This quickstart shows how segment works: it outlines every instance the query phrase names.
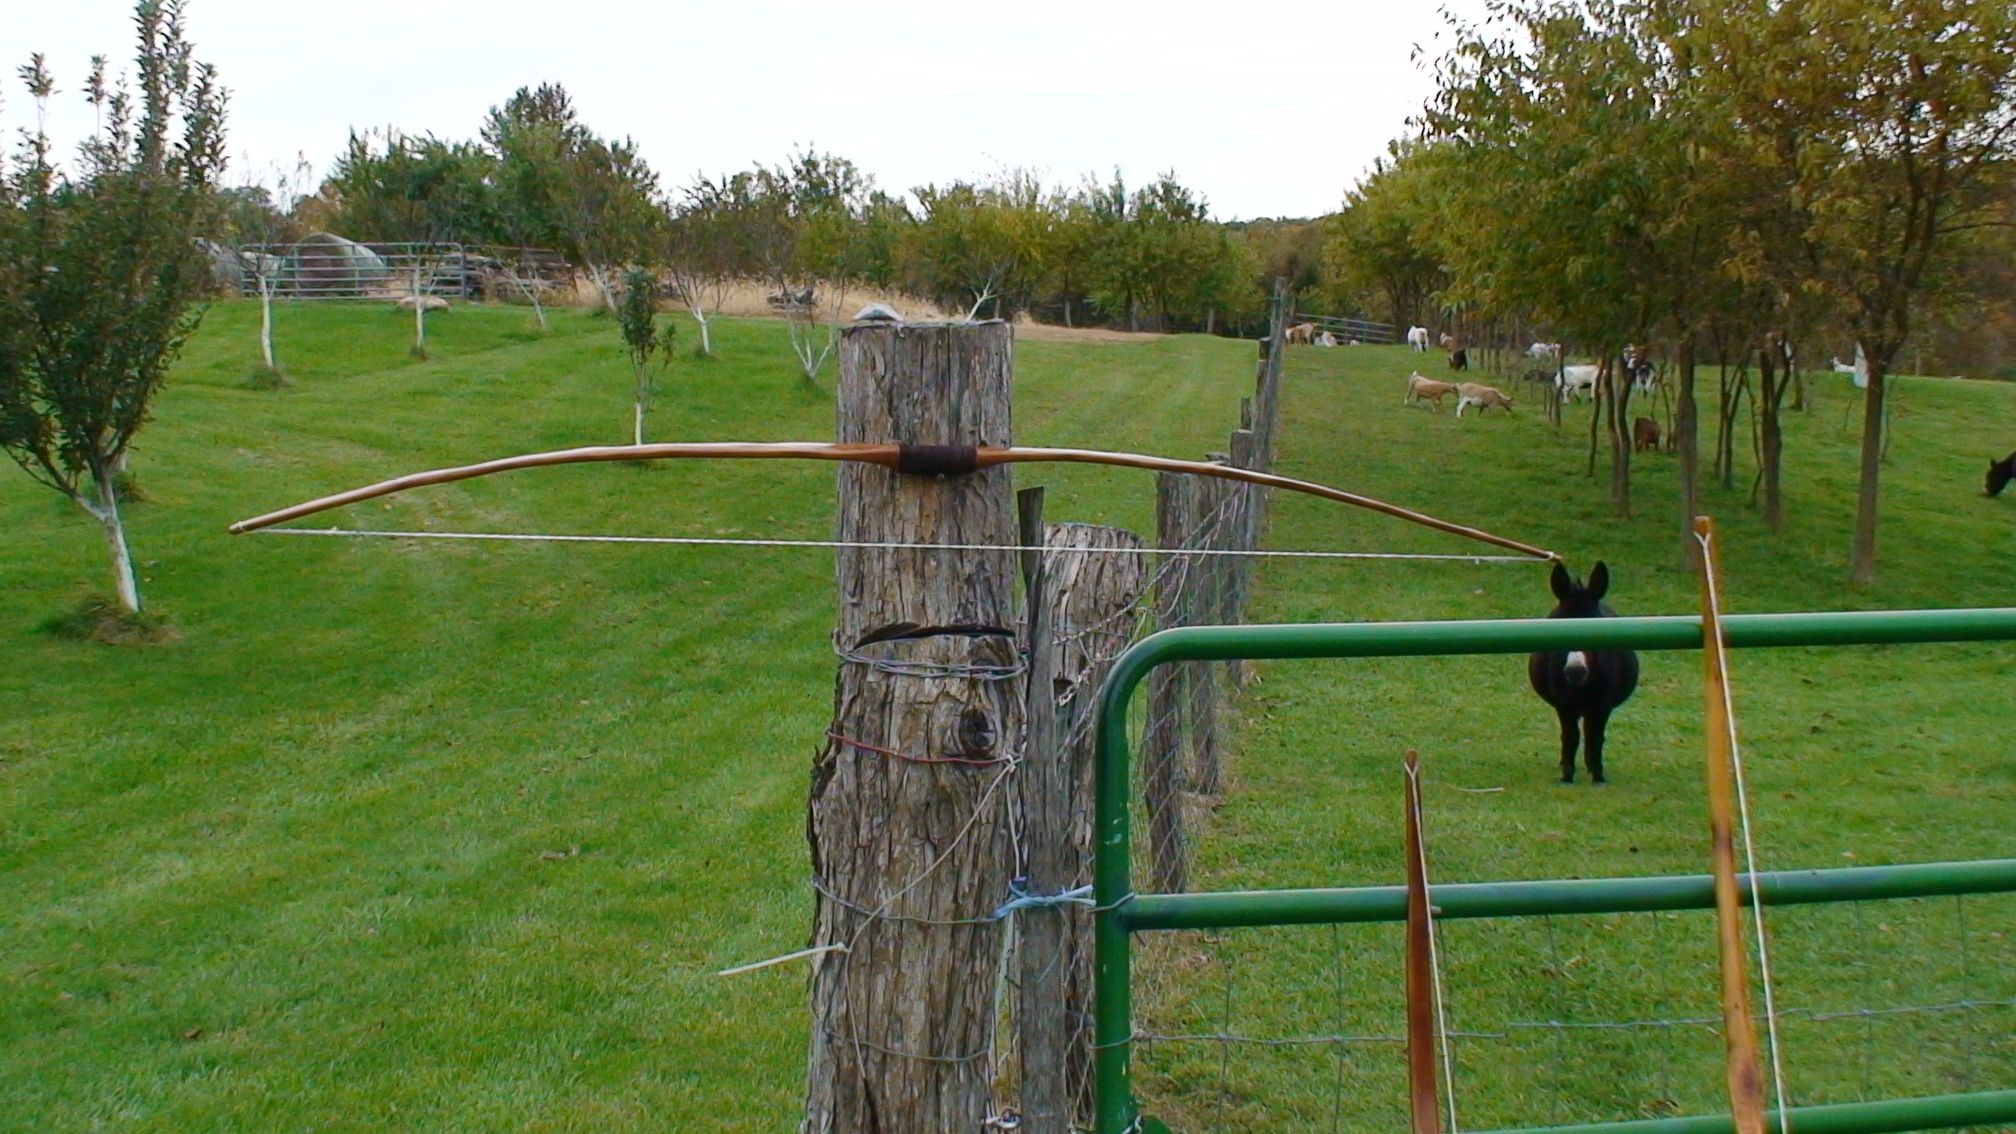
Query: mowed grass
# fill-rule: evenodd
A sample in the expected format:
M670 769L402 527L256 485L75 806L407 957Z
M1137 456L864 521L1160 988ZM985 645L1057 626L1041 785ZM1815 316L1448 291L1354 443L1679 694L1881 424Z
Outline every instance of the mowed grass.
M1696 873L1707 870L1700 655L1646 654L1640 692L1611 723L1607 788L1555 786L1556 722L1527 688L1523 657L1273 663L1246 706L1247 730L1230 788L1200 851L1199 889L1395 883L1403 878L1400 755L1410 747L1423 754L1431 876L1442 881ZM2016 855L2016 743L2009 734L2016 649L1999 645L1738 652L1732 663L1760 866L1789 869ZM1712 915L1683 914L1447 923L1440 932L1461 1123L1470 1130L1725 1110ZM1401 384L1418 355L1367 348L1292 353L1280 459L1293 474L1346 485L1563 551L1578 574L1606 560L1621 614L1697 612L1697 577L1681 567L1674 457L1648 454L1635 460L1636 518L1614 520L1607 499L1607 456L1584 478L1588 408L1572 409L1558 433L1531 407L1479 419L1401 407ZM1187 1042L1150 1044L1140 1094L1179 1130L1398 1129L1406 1124L1400 934L1395 926L1179 934L1151 946L1144 1031L1285 1039L1360 1036L1360 1042L1263 1045ZM1748 434L1737 490L1710 489L1704 506L1719 518L1728 608L1741 611L2016 604L2016 509L1980 494L1980 465L2008 439L2016 387L1922 379L1903 380L1885 492L1882 583L1866 592L1845 588L1860 400L1843 380L1814 378L1811 409L1787 424L1788 529L1773 536L1748 508ZM2016 897L1783 909L1769 919L1788 1084L1795 1104L2016 1086ZM1552 605L1541 569L1525 567L1355 567L1277 559L1263 570L1257 621L1540 616ZM1450 540L1284 495L1276 498L1273 545L1450 550ZM1968 1002L1993 1006L1873 1016L1857 1013Z
M170 646L114 650L51 639L33 628L106 574L91 525L21 475L0 484L0 972L0 1130L778 1130L796 1125L805 1035L802 966L721 979L715 970L802 947L811 911L802 834L806 768L831 712L831 555L816 551L225 537L229 520L403 471L628 436L628 373L610 323L563 311L545 335L518 309L458 309L429 321L430 362L405 357L409 322L378 308L284 307L277 338L291 390L240 389L257 356L256 308L213 308L134 460L149 499L131 517L147 594L181 632ZM1433 867L1439 880L1699 871L1702 867L1698 657L1649 657L1644 688L1613 728L1610 789L1552 788L1553 726L1511 658L1273 664L1246 704L1232 789L1198 850L1208 886L1388 883L1399 876L1397 753L1417 746L1428 760ZM1735 668L1766 868L2010 855L2009 650L2000 646L1739 654ZM1458 1042L1466 1126L1714 1109L1716 1036L1701 1028L1526 1033L1505 1023L1712 1016L1711 928L1693 916L1450 926L1444 940L1455 1028L1515 1037ZM1641 461L1640 518L1618 523L1581 467L1577 437L1521 416L1457 421L1399 407L1404 351L1295 351L1281 445L1283 471L1380 495L1613 565L1615 605L1630 613L1692 610L1694 585L1678 564L1669 457ZM1789 532L1772 537L1719 492L1734 609L2006 604L2016 511L1978 496L1979 469L2016 388L1907 381L1888 483L1884 583L1867 593L1842 588L1855 440L1837 389L1791 425ZM832 470L821 465L681 463L544 470L443 487L348 509L342 527L821 537L831 529ZM1355 929L1179 937L1150 951L1147 1026L1285 1037L1398 1029L1398 934ZM1252 378L1252 345L1189 336L1143 343L1027 343L1018 348L1018 440L1189 455L1219 448ZM2011 997L2008 901L1790 914L1773 922L1787 1006L1824 1009ZM1148 1049L1141 1094L1187 1129L1375 1128L1400 1115L1399 1048L1376 1043L1258 1049L1161 1043ZM1803 1099L2011 1085L2009 1009L1801 1023L1786 1053ZM648 428L661 440L830 438L831 374L815 389L796 374L777 323L722 324L717 361L679 360ZM1264 570L1256 619L1429 618L1543 614L1545 575L1536 568L1276 562ZM1459 550L1453 541L1308 499L1280 496L1269 542L1280 547ZM1017 483L1051 485L1050 516L1148 528L1151 480L1116 469L1022 469Z

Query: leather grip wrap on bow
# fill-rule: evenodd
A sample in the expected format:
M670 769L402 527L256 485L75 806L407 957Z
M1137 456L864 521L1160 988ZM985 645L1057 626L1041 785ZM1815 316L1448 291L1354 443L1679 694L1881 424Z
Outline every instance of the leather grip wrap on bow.
M979 469L979 448L972 446L904 444L898 446L896 469L899 473L915 475L966 475Z
M1083 449L1023 447L982 447L814 442L693 442L586 447L516 456L470 465L415 473L299 504L235 523L229 529L233 534L248 532L346 505L411 489L521 469L580 463L666 459L786 459L868 463L914 475L961 475L1006 463L1086 463L1213 477L1305 494L1374 511L1414 524L1503 548L1544 561L1560 561L1560 555L1522 542L1325 485L1236 466L1147 455Z

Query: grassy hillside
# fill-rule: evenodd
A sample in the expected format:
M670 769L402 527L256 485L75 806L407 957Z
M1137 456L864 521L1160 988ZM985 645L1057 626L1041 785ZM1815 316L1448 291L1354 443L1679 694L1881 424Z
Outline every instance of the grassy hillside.
M93 528L23 476L0 478L0 749L0 1130L778 1130L794 1125L804 1041L802 968L718 979L715 969L800 948L811 912L802 838L804 771L830 710L831 561L823 551L349 541L222 535L229 520L398 472L535 449L627 439L629 382L613 325L564 312L543 336L520 310L459 309L430 321L431 362L406 358L407 322L380 309L284 308L277 341L294 388L264 394L239 387L257 357L255 308L213 308L134 460L149 499L131 518L146 594L181 632L170 646L108 650L34 631L107 573ZM1552 722L1508 660L1271 666L1251 703L1234 784L1202 853L1211 884L1318 884L1398 878L1396 752L1416 745L1429 763L1436 876L1443 879L1695 871L1701 862L1695 658L1648 659L1645 688L1614 726L1609 790L1551 788ZM1767 868L2009 853L2008 649L1941 647L1738 657L1737 670ZM1690 610L1693 582L1677 568L1667 457L1645 462L1639 519L1617 523L1581 473L1575 438L1521 416L1459 421L1399 407L1399 350L1295 351L1283 442L1283 468L1612 563L1615 605L1631 613ZM1854 437L1837 390L1791 426L1791 530L1771 538L1723 497L1732 605L1742 610L2010 603L2011 502L1981 499L1978 467L2016 389L1929 381L1904 383L1880 588L1842 591ZM830 468L694 463L546 470L450 486L350 509L343 525L523 532L820 536L830 528ZM1582 1012L1592 1019L1700 1015L1711 1001L1705 926L1692 919L1622 919L1546 930L1462 927L1447 940L1459 1028ZM1194 337L1138 343L1025 343L1018 351L1018 440L1191 455L1219 446L1251 379L1251 345ZM1398 935L1294 931L1167 948L1155 1022L1268 1034L1395 1028ZM1785 974L1800 1002L1904 1004L2009 995L2010 902L1970 902L1965 911L1814 913L1803 940L1834 967ZM1474 1123L1712 1106L1712 1034L1662 1028L1567 1052L1557 1031L1526 1045L1477 1040L1459 1088L1479 1100ZM1377 1044L1273 1054L1158 1044L1145 1090L1195 1129L1330 1118L1342 1082L1366 1128L1395 1113L1398 1051ZM799 378L774 322L723 324L717 362L680 360L647 430L663 440L831 437L830 390ZM1277 620L1537 614L1549 603L1532 568L1279 562L1265 569L1259 618ZM2006 1009L1850 1022L1867 1034L1812 1024L1824 1092L1854 1092L1852 1052L1915 1045L1898 1090L2016 1082ZM1280 498L1271 542L1280 547L1451 548L1448 540L1302 498ZM1152 482L1124 471L1037 469L1018 481L1052 485L1051 516L1146 526Z

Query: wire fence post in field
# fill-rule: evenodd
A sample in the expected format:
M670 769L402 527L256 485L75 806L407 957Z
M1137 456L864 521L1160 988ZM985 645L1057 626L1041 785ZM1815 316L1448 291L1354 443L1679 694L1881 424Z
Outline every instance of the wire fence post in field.
M876 546L836 551L839 666L832 729L813 767L808 826L816 904L814 945L843 946L813 962L805 1134L849 1134L865 1130L978 1130L990 1118L1004 921L998 914L1012 881L1013 773L1023 737L1024 675L1015 628L1015 558L1005 549L954 553ZM838 389L840 441L963 447L1010 445L1011 328L993 324L855 324L842 335ZM838 531L842 541L1010 546L1016 532L1009 471L1003 467L936 477L851 462L839 468Z
M1051 596L1050 557L1044 555L1043 488L1030 488L1017 493L1019 544L1031 550L1020 553L1025 599L1026 652L1028 669L1025 744L1015 792L1023 815L1022 892L1038 896L1060 895L1075 884L1073 795L1068 755L1061 743L1056 688L1060 649L1055 626L1057 607ZM1018 985L1015 1015L1020 1077L1020 1121L1028 1134L1070 1134L1071 1104L1066 1077L1068 946L1065 905L1047 905L1018 911L1014 927Z
M1116 657L1135 639L1146 576L1139 537L1123 529L1083 524L1059 524L1046 528L1040 594L1034 595L1028 617L1032 645L1044 639L1032 630L1039 617L1049 624L1051 682L1039 682L1044 659L1031 652L1031 737L1024 768L1048 762L1061 774L1046 776L1040 789L1033 778L1024 782L1025 800L1039 789L1052 795L1051 821L1041 828L1033 811L1028 812L1025 839L1032 862L1046 838L1059 840L1055 884L1041 883L1032 869L1027 887L1031 893L1074 893L1091 882L1093 723L1097 692ZM1025 995L1034 964L1022 963L1024 1019L1032 1012L1050 1010L1064 1027L1063 1046L1032 1053L1025 1040L1022 1054L1024 1119L1030 1130L1046 1129L1037 1123L1042 1094L1031 1095L1042 1072L1030 1065L1033 1058L1053 1059L1052 1082L1061 1075L1068 1107L1065 1118L1083 1127L1091 1121L1092 912L1085 904L1055 905L1062 934L1061 996L1045 1006ZM1037 721L1047 688L1055 724L1049 734L1055 757L1041 752ZM1036 932L1026 920L1019 927L1021 942L1031 942Z
M1149 825L1152 886L1160 892L1182 892L1188 874L1184 815L1186 714L1185 667L1171 666L1156 672L1150 683L1143 764L1144 803ZM1186 604L1195 576L1197 559L1183 554L1193 536L1199 487L1194 479L1171 473L1157 475L1157 546L1166 552L1156 594L1156 630L1186 625Z

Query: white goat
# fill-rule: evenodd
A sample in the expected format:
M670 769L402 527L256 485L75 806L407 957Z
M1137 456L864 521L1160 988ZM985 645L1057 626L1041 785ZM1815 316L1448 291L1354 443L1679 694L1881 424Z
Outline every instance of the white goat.
M1556 383L1563 399L1570 402L1576 401L1579 395L1586 392L1593 397L1600 366L1593 364L1578 364L1564 367L1556 378Z
M1866 389L1869 381L1869 372L1867 358L1858 342L1856 350L1853 364L1844 363L1837 358L1829 357L1834 372L1852 376L1852 383L1855 388Z
M1410 326L1407 331L1406 341L1415 351L1424 352L1428 351L1430 340L1430 334L1427 328L1422 326Z

